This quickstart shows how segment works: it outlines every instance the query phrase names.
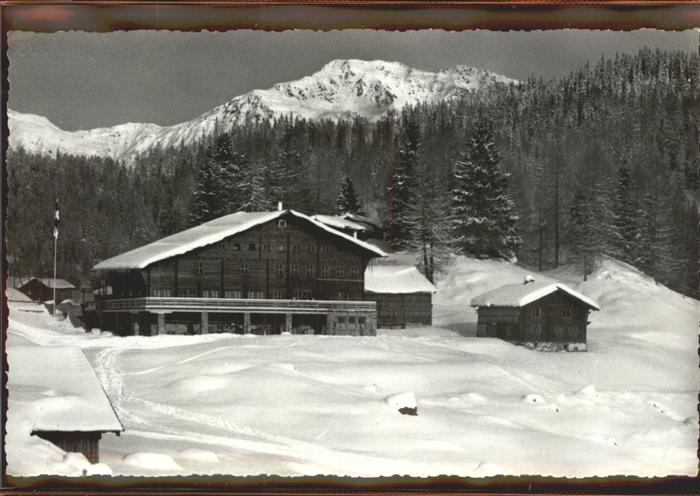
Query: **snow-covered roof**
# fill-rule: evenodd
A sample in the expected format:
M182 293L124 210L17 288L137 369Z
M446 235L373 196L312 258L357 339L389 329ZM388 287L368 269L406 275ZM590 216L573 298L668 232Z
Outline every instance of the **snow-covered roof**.
M368 266L364 275L365 292L398 294L421 293L427 292L434 293L436 290L435 286L426 279L424 275L420 273L416 267L411 265L389 264L376 263L373 260Z
M374 246L349 236L318 221L302 213L291 210L281 210L268 212L239 212L221 217L161 239L149 244L124 253L103 261L94 266L93 270L143 269L149 265L159 261L189 252L195 249L213 244L233 235L240 233L288 214L304 220L325 231L352 243L370 252L375 256L385 256L385 252Z
M363 225L353 222L341 216L333 216L327 215L317 214L312 216L313 219L322 223L328 226L338 229L345 229L357 231L366 231L367 227Z
M55 289L75 289L75 286L71 283L63 279L57 278L55 281ZM44 285L50 288L54 288L54 278L40 278L32 277L22 285L24 285L32 280L36 280L40 282Z
M17 289L11 287L7 287L5 293L8 301L33 303L33 300L23 293Z
M351 220L352 221L374 227L375 228L382 228L379 222L373 220L368 217L362 215L350 213L346 213L342 215L342 218Z
M30 387L36 396L31 421L33 431L88 431L119 432L124 430L92 367L80 348L67 346L13 346L8 349L8 380L9 388L20 386Z
M525 284L510 284L502 286L477 296L471 300L471 306L475 307L482 306L493 306L522 307L552 293L560 290L579 300L595 310L599 310L599 306L595 301L568 287L561 283L541 282L536 282Z

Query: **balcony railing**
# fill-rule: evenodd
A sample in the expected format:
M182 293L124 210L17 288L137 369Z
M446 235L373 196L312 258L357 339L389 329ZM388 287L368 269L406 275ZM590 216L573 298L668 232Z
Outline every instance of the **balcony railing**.
M309 300L277 299L251 299L217 298L173 297L140 297L140 298L106 299L96 301L96 310L107 312L132 311L177 312L205 311L210 312L232 312L324 314L332 312L345 313L366 313L376 312L376 303L372 301Z

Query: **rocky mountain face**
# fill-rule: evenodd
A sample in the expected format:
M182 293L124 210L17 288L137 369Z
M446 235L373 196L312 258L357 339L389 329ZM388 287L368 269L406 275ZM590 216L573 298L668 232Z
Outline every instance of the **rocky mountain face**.
M194 143L218 130L224 131L247 122L289 115L307 119L329 119L336 120L360 116L373 120L392 110L397 111L408 105L444 101L497 84L511 84L517 81L481 69L462 66L436 72L418 70L396 62L351 60L333 60L312 75L295 81L280 83L266 90L254 90L234 98L192 120L171 126L160 126L148 123L127 123L108 128L74 131L63 131L43 116L8 111L11 148L22 147L29 152L54 155L58 152L75 155L109 157L119 160L127 160L156 146L167 147Z

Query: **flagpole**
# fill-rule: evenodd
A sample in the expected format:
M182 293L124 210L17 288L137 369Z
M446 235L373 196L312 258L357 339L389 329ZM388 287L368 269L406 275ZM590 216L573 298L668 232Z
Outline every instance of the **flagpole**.
M55 319L56 313L57 302L56 299L56 283L57 261L57 245L58 231L60 220L59 208L58 199L55 199L55 210L53 226L54 246L54 254L53 277L53 316Z
M53 276L53 317L55 318L57 302L56 301L56 282L57 260L57 236L54 236L54 253Z

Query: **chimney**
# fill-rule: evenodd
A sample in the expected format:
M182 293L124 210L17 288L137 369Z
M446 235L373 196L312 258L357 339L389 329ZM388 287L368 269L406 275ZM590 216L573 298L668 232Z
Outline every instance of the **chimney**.
M283 209L283 203L280 201L278 201L277 205L277 209L278 211L282 211Z
M534 277L532 275L528 274L527 274L524 279L524 280L523 284L526 285L529 283L534 283L535 281Z
M357 234L357 231L355 231L357 230L353 231L353 236L356 240L358 236Z

